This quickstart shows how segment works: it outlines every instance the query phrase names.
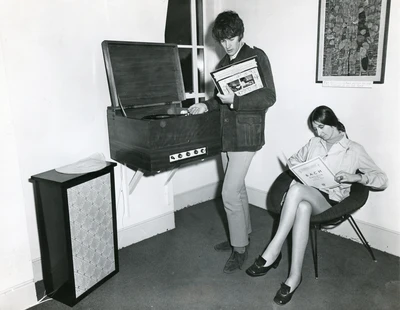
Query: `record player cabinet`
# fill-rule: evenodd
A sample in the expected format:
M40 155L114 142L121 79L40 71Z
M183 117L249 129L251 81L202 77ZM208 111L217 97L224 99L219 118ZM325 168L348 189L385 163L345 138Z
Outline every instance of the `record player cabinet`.
M111 101L111 105L107 110L108 129L111 158L135 170L139 169L150 174L175 168L185 163L191 162L219 154L221 145L220 134L220 120L219 111L213 111L198 115L181 114L185 111L181 103L185 98L183 82L177 46L173 44L116 41L103 41L102 47Z

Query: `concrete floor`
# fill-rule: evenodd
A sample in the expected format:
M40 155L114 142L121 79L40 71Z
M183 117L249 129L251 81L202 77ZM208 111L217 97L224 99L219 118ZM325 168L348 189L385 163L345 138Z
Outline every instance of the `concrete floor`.
M319 261L319 278L315 279L310 243L306 251L302 284L294 295L292 301L284 306L278 306L273 301L273 297L288 273L288 248L286 242L282 252L283 258L278 268L259 278L250 278L243 270L228 276L221 271L230 254L214 252L213 245L227 239L222 219L224 214L221 200L217 199L187 208L176 213L176 229L156 236L120 250L120 272L75 305L73 309L141 309L191 310L274 309L318 310L325 309L370 309L389 310L400 309L400 258L374 249L377 262L373 261L363 245L325 232L320 232L318 241ZM253 230L249 252L249 258L245 263L245 268L251 265L256 257L262 252L270 238L272 229L272 218L267 211L251 206ZM57 309L71 309L55 300L50 300L30 308L34 310ZM43 296L43 283L37 283L38 297Z

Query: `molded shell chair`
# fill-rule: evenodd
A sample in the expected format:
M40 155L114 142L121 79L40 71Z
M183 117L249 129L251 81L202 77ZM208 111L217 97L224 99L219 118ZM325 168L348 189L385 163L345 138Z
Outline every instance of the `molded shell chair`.
M362 207L367 201L369 194L369 188L359 183L353 183L351 187L350 196L331 208L317 215L311 216L310 227L311 243L314 261L315 277L318 278L317 232L323 228L331 228L340 224L344 221L348 220L351 225L363 244L366 248L375 262L376 260L372 250L352 216L351 214ZM267 198L267 210L276 216L280 214L282 205L284 201L284 197L294 177L290 171L285 171L279 175L270 188Z

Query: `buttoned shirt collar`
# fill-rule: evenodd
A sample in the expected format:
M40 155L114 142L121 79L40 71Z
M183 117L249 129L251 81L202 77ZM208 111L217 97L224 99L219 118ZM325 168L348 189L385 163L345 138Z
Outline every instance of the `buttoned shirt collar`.
M341 140L340 140L336 143L333 145L337 145L337 144L341 146L345 149L347 149L349 146L350 142L348 138L346 137L346 133L342 132L343 136ZM321 138L320 137L320 142L325 148L326 150L326 141Z

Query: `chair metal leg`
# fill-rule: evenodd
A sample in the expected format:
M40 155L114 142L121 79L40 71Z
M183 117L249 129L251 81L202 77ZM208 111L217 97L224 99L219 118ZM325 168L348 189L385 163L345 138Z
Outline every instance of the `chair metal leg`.
M315 274L315 278L318 279L318 262L317 243L317 232L320 227L319 225L313 225L311 229L311 243L313 258Z
M351 215L349 215L348 220L354 230L360 239L363 244L370 254L372 258L375 262L377 261L373 253L372 249L363 235L361 231L355 221Z

